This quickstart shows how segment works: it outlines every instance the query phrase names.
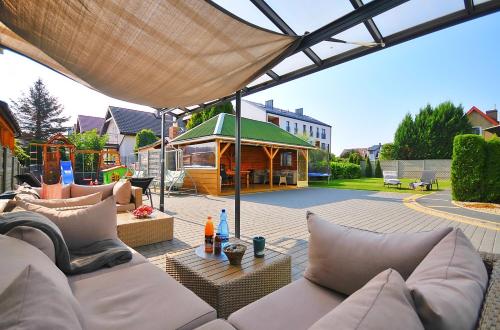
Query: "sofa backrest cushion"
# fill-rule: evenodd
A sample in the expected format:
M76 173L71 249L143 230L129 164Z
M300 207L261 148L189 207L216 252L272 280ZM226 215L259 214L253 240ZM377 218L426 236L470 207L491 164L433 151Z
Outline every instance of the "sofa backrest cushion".
M126 181L117 181L113 188L113 195L115 198L117 204L124 205L129 204L131 199L131 194L132 186L130 181L128 180L124 180Z
M64 199L32 199L27 201L32 204L44 206L50 208L59 208L68 207L83 206L94 205L98 203L102 200L102 192L96 192L96 193L84 196Z
M117 225L116 206L114 198L111 197L99 203L82 209L60 211L42 206L28 203L20 200L19 205L26 210L42 214L52 221L58 226L69 249L77 249L95 242L107 239L117 239Z
M55 250L54 245L51 239L42 231L36 228L31 227L27 226L19 226L11 229L4 235L11 237L24 241L32 245L37 248L41 251L48 256L51 261L55 262Z
M0 329L81 329L83 328L80 322L81 312L77 302L73 296L68 295L60 289L44 271L39 269L33 265L27 265L0 295Z
M414 308L410 292L400 274L394 270L389 269L379 274L372 279L360 289L347 298L341 303L315 323L308 329L313 330L346 329L355 329L359 330L368 329L408 329L423 330L424 328Z
M450 232L452 228L446 228L428 232L410 233L397 233L383 234L337 225L321 219L312 213L308 213L308 226L310 234L309 243L309 263L304 275L308 279L318 284L347 295L351 294L360 288L376 275L389 268L395 269L406 280L409 276L426 255L444 236Z
M469 240L460 229L455 229L445 237L432 249L407 280L407 284L411 291L419 315L426 329L471 329L475 326L483 300L488 281L488 275L482 259Z
M97 192L102 192L102 200L106 199L111 196L113 195L113 188L115 184L115 182L113 183L102 185L97 185L89 186L85 185L71 184L71 197L79 197L88 195L93 194Z

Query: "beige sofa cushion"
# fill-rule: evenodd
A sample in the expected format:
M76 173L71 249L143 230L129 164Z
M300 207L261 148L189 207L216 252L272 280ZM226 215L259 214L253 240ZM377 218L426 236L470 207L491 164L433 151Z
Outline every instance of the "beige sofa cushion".
M116 205L117 209L117 212L126 212L134 210L136 208L134 203L127 203L129 204L124 204L122 205L118 204Z
M53 282L43 271L39 271L36 266L31 265L27 265L2 293L0 293L0 329L66 329L70 330L83 328L78 317L78 306L73 297L61 292L58 287Z
M423 330L424 328L414 308L410 292L401 276L394 270L388 269L373 278L364 286L349 297L325 316L308 329L312 330L351 329L361 330L376 329L390 329Z
M26 242L32 245L37 248L50 258L50 260L55 263L55 249L52 241L47 234L36 228L31 227L27 226L20 226L13 228L6 233L6 235Z
M44 206L50 208L59 208L68 207L83 206L94 205L98 203L102 200L102 192L96 192L96 193L84 196L64 199L34 199L27 201L32 204Z
M321 287L313 283L306 279L302 278L244 307L230 315L228 321L235 327L240 330L251 330L255 329L278 330L284 329L291 330L303 330L308 328L318 320L337 306L346 298L346 296Z
M419 315L426 329L471 329L475 326L482 303L488 280L487 272L480 256L469 240L460 229L455 229L434 247L407 280L407 284L411 291Z
M24 201L19 201L19 206L29 211L32 211L44 215L56 224L60 229L69 249L76 249L90 244L97 241L108 239L117 239L117 234L116 225L117 227L116 206L113 196L101 202L83 209L59 211L42 206L31 204Z
M310 234L309 243L309 264L303 276L316 283L342 293L349 295L360 288L376 275L389 268L395 269L405 280L427 254L446 234L450 232L451 228L440 229L435 231L414 233L399 233L383 234L346 227L334 224L321 219L312 213L308 213L308 226Z
M79 197L93 194L97 192L102 192L102 200L106 199L111 196L113 195L113 188L115 184L116 183L109 183L111 184L101 185L97 185L91 186L83 185L71 184L71 197Z
M117 204L126 205L124 204L129 204L131 199L131 183L128 179L124 181L117 181L113 188L113 195L115 198Z
M173 329L193 329L216 318L216 313L214 309L162 270L149 263L145 263L124 269L77 281L71 283L74 295L80 303L88 329L146 329L151 330L160 329L164 330Z
M223 319L216 319L201 326L196 328L196 330L239 330L235 328L229 323Z

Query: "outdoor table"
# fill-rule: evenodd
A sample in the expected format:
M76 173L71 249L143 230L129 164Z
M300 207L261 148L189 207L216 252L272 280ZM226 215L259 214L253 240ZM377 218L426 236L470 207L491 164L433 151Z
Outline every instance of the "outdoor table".
M128 212L117 213L117 229L118 237L126 244L131 247L141 246L160 242L173 239L173 230L174 220L172 216L156 210L152 214L150 218L142 219L138 219Z
M218 260L214 258L203 258L197 255L195 247L166 254L166 272L192 291L218 311L218 318L227 318L230 314L239 309L290 283L291 279L291 256L266 248L264 258L254 258L253 244L236 239L231 239L230 242L244 244L247 248L242 260L241 266L233 266L224 258Z
M246 177L246 184L247 188L249 188L250 182L250 171L240 171L240 175ZM229 175L234 176L235 174L235 172L231 170L226 170L226 173Z

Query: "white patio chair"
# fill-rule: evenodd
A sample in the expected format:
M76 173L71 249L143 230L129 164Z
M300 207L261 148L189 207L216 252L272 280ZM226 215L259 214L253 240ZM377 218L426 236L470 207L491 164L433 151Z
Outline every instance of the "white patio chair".
M399 190L401 187L401 182L398 178L397 173L396 171L383 171L383 175L384 187L387 186L397 186Z

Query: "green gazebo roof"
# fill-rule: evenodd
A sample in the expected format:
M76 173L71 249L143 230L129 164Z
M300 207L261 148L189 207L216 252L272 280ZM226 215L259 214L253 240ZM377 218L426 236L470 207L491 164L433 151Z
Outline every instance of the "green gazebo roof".
M252 140L258 142L267 142L273 144L278 144L308 148L314 148L311 144L284 130L274 124L241 117L241 140ZM235 135L235 116L230 114L223 113L218 115L195 127L174 139L171 143L175 145L184 142L195 140L203 140L210 137L215 138L219 137L224 138L230 138L234 139Z

